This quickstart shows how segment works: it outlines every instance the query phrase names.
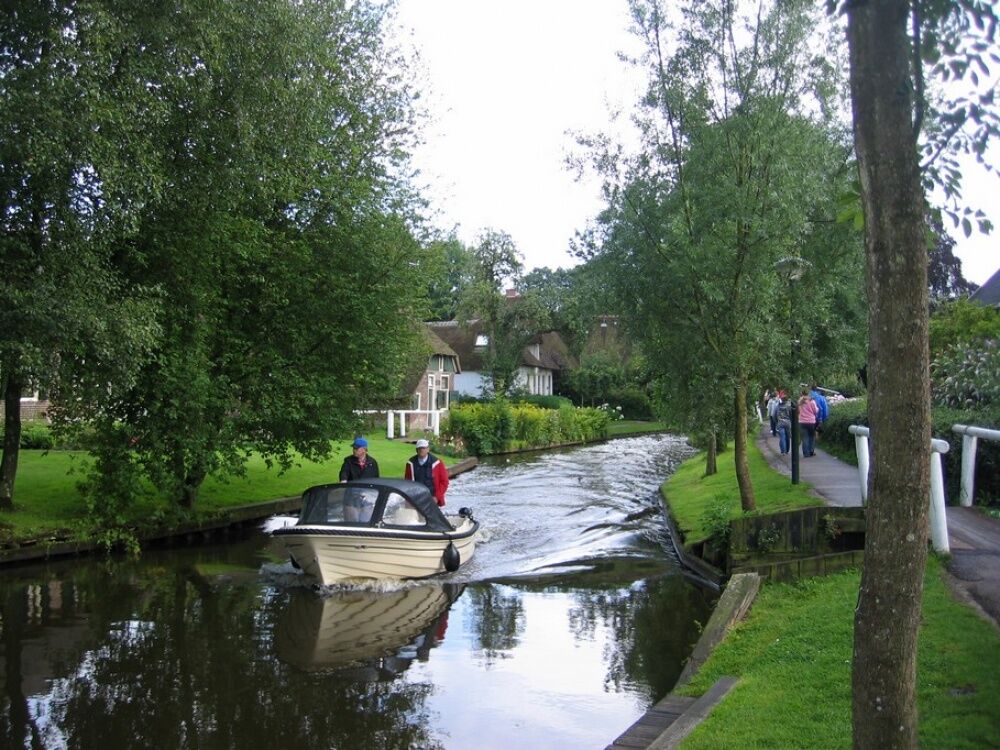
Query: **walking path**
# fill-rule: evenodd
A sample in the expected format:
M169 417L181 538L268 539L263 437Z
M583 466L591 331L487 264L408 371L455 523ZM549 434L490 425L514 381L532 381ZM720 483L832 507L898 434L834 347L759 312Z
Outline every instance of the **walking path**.
M989 517L972 508L949 506L946 509L951 555L948 566L955 592L1000 629L1000 521ZM811 486L811 493L829 505L840 506L861 506L860 480L857 468L834 457L817 447L815 456L799 459L800 481ZM771 438L766 423L758 434L757 444L772 467L790 477L790 456L779 454L777 438Z

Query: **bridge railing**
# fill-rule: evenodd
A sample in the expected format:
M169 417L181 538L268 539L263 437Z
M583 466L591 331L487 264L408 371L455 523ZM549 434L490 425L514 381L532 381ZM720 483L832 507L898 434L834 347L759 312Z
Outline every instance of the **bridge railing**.
M943 474L943 454L947 453L950 447L946 440L932 439L931 444L932 453L930 467L931 474L930 501L930 515L931 539L933 547L938 553L947 553L951 550L948 537ZM870 461L869 456L869 440L870 432L868 427L852 424L847 430L855 436L855 445L857 454L862 503L867 506Z
M963 436L961 463L961 485L959 499L959 504L964 507L971 507L974 499L974 480L976 457L979 438L994 441L1000 441L1000 430L957 424L952 426L952 431Z

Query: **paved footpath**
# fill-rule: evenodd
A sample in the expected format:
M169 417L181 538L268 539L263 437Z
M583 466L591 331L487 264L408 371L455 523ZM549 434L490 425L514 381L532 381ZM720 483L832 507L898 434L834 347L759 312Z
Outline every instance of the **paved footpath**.
M951 556L948 567L956 593L1000 628L1000 521L984 515L973 508L947 506L947 516ZM827 504L837 506L861 506L860 480L857 468L825 453L818 442L815 457L800 457L799 466L800 481L811 486L810 492ZM777 437L771 437L765 423L758 436L757 444L773 468L790 477L790 456L779 454Z

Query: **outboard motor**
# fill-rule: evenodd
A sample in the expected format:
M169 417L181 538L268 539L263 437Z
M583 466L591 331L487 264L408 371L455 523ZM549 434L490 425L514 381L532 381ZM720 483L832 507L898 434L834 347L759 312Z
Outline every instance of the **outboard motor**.
M461 561L460 553L451 541L443 554L443 561L444 567L447 572L455 572L460 567Z

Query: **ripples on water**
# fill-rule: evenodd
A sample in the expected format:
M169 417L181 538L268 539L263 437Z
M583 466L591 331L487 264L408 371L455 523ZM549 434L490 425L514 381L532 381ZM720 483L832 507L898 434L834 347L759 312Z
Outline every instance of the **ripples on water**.
M0 578L5 702L0 724L3 746L58 748L226 748L294 746L298 748L569 748L605 746L672 686L707 614L713 596L685 581L668 558L657 487L691 450L679 437L655 435L560 451L496 458L453 480L448 506L471 506L484 528L484 539L472 561L454 575L423 582L386 582L315 590L310 581L275 554L267 538L260 534L226 544L147 553L138 561L79 560L20 570Z
M694 453L683 437L657 434L553 452L523 454L486 460L472 472L455 478L448 496L449 505L472 507L484 530L485 545L478 547L472 562L457 573L462 580L485 580L549 573L606 558L631 557L661 559L668 547L658 487L680 462Z

